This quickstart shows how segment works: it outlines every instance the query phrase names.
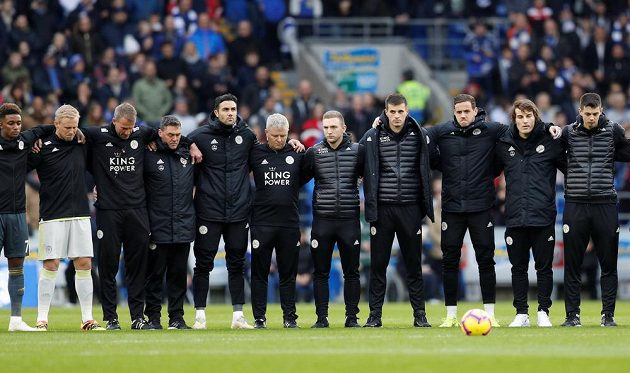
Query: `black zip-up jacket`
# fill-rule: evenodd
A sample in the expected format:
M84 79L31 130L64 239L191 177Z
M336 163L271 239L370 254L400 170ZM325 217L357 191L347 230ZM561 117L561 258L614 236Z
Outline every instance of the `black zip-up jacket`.
M364 146L357 143L352 143L349 134L344 134L343 139L337 148L333 149L325 139L307 150L304 157L303 174L306 180L315 179L315 184L313 194L313 212L316 216L329 219L357 219L359 215L360 204L358 186L358 178L363 176L365 150Z
M28 155L34 142L41 137L53 134L56 128L52 125L41 126L21 132L14 140L7 140L0 136L0 214L16 214L25 212L25 182L27 170L27 163Z
M509 127L495 122L485 122L486 112L480 107L473 123L466 127L462 127L454 120L428 129L429 146L439 148L439 161L432 160L432 165L442 171L442 211L461 213L483 211L492 208L495 200L495 191L493 181L493 162L496 143L505 133Z
M89 145L88 166L94 178L98 194L98 198L95 205L100 210L120 210L146 208L146 198L143 174L144 154L146 145L157 138L157 131L148 127L134 127L133 132L128 139L121 139L117 134L113 124L103 126L86 128L82 130Z
M89 203L87 198L86 173L87 145L78 143L75 139L71 141L65 141L54 134L42 138L42 146L39 153L31 153L28 158L29 169L36 169L40 180L40 218L45 221L60 219L81 217L90 218Z
M266 144L255 145L250 153L249 164L254 177L255 191L251 217L251 225L256 226L271 226L293 228L297 228L299 224L298 202L299 190L305 180L301 175L301 171L304 154L295 152L291 146L286 144L284 148L278 151L273 150Z
M585 128L580 115L576 122L563 129L561 140L567 152L567 173L565 179L565 198L566 202L589 203L617 203L617 194L614 187L614 161L630 162L630 140L625 137L624 130L619 124L610 121L602 114L596 127L590 130Z
M366 132L360 142L365 148L364 179L365 207L365 217L368 222L374 222L378 220L378 206L380 167L379 154L379 140L382 133L389 126L387 116L383 113L379 118L382 125L376 128L372 128ZM407 115L405 126L421 135L421 139L418 150L420 183L418 205L420 209L420 213L422 217L427 216L433 221L434 220L433 199L430 178L430 158L429 149L427 145L427 139L426 130L420 127L416 121ZM393 188L398 186L392 185Z
M198 218L207 221L222 222L226 223L244 221L249 218L251 201L251 186L249 178L249 154L253 146L258 143L255 135L246 123L239 117L234 126L228 126L220 122L213 112L209 121L187 136L197 145L203 156L203 162L197 166L195 201L195 207Z
M521 138L515 125L502 137L496 147L495 156L495 169L497 173L504 171L506 182L506 195L505 218L507 227L538 227L551 225L555 222L556 212L556 170L566 171L566 157L562 145L559 140L554 140L550 134L546 132L544 123L538 121L527 139Z
M156 141L157 151L145 151L144 168L144 173L148 212L151 231L151 242L158 244L185 243L192 242L195 238L195 212L193 200L194 176L194 169L187 141L182 140L176 149L172 150L158 138Z

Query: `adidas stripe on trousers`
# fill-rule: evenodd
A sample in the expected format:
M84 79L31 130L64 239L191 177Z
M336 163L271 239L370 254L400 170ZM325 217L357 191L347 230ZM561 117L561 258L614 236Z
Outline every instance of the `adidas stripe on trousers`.
M528 314L528 305L527 301L529 285L528 272L531 248L534 260L537 278L538 304L538 311L544 310L548 312L552 304L551 297L553 286L553 276L552 267L555 243L555 224L543 227L517 227L507 228L505 234L508 255L511 265L513 293L514 297L513 304L518 314Z
M359 262L361 243L361 234L359 218L335 220L319 218L315 214L311 234L311 251L314 264L314 294L317 318L328 317L329 294L329 279L333 252L336 242L339 252L344 279L344 300L346 309L345 316L356 316L359 311L358 304L360 296Z

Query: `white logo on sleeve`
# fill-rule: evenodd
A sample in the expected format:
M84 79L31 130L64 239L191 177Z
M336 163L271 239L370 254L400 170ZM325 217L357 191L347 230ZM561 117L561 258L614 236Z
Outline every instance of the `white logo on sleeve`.
M138 148L138 144L137 140L132 140L130 144L130 146L132 149L136 149Z
M372 140L371 136L370 138L369 136L366 141L371 142Z
M101 128L101 132L105 133L109 132L107 128Z
M512 237L508 236L507 235L506 240L507 245L512 245L513 243L513 241Z
M411 136L415 136L415 132L412 131L408 134Z
M249 227L249 223L246 223L245 229L248 229Z
M157 247L158 246L154 243L150 243L149 245L149 249L151 250L155 250Z
M188 162L189 161L185 158L181 157L180 159L180 163L184 166L182 167L186 167Z
M319 244L317 240L315 239L314 238L311 242L312 249L313 248L317 248Z
M489 229L489 227L493 227L493 226L492 222L489 222L487 226Z
M207 235L208 229L205 225L201 225L198 230L200 234L205 235L206 233Z
M217 144L218 143L216 139L213 139L211 142L211 144Z
M477 135L481 134L481 129L477 128L478 129L473 130L472 134L475 136L479 136Z
M442 222L441 227L442 231L446 231L448 227L447 223L446 222Z
M164 161L161 159L160 158L157 162L158 165L163 164L164 164Z
M102 239L104 235L103 231L99 229L98 231L97 229L97 237L98 239Z
M422 235L422 228L420 228L417 232L416 234L418 235Z
M2 146L0 144L0 150L3 150Z
M620 228L618 227L617 226L616 233L619 233L620 232Z
M255 249L259 248L260 244L261 243L257 240L255 238L252 242L252 248Z
M54 147L51 152L55 152L59 151L59 149L55 147Z
M354 245L359 245L360 244L358 240L355 240Z
M545 149L544 145L540 144L542 145L537 146L536 151L537 153L541 153L544 152Z
M563 226L563 232L566 233L564 234L569 233L570 229L569 225L565 224Z
M285 160L287 164L293 164L294 162L294 158L291 156L287 156Z
M113 144L110 142L109 142L104 146L109 147L113 147Z
M242 136L239 135L235 137L235 143L237 144L241 144L243 143L243 139Z
M296 247L299 247L301 244L299 240L298 240L296 244Z
M548 242L554 241L554 237L552 236L551 235L548 239Z
M24 142L20 140L19 142L18 140L18 146L19 150L23 150L24 148Z
M376 231L376 227L372 226L374 227L371 227L370 231L371 235L376 235L377 229Z
M430 144L430 140L429 136L426 136L426 140L427 144Z
M269 163L266 159L262 159L264 160L260 163L263 165L265 165Z
M53 142L49 141L47 141L43 143L45 144L43 145L49 145Z

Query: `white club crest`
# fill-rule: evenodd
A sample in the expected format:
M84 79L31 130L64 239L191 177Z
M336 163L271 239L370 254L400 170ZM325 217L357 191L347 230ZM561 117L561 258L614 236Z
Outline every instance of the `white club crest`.
M542 145L537 146L536 151L537 153L541 153L544 152L545 149L544 145L540 144Z
M447 223L446 222L442 222L441 227L442 231L446 231L448 227Z
M294 158L291 156L287 156L285 160L287 164L293 164L294 162Z
M258 240L254 239L252 242L252 248L254 249L258 249L260 245L260 242Z
M370 231L371 233L371 235L376 235L377 229L376 231L376 227L371 227Z
M479 136L477 135L481 134L481 129L477 128L478 129L474 129L472 133L475 136Z
M185 168L186 166L188 162L189 161L185 158L182 157L180 158L180 162Z
M104 235L103 231L101 230L97 230L97 237L98 239L102 239Z
M513 241L512 237L508 236L507 235L506 240L507 245L512 245L513 243Z
M569 225L565 224L563 226L563 232L566 233L564 234L569 233L570 229Z
M311 242L312 249L313 248L317 248L319 244L317 240L315 239L314 238Z
M203 235L207 234L208 230L208 229L205 225L201 225L198 230L199 230L199 233Z
M239 135L235 137L235 140L236 144L242 144L243 142L243 140L242 136Z
M24 142L20 140L19 142L18 140L18 146L19 150L23 150L24 148Z
M132 140L130 144L130 146L132 149L136 149L138 148L138 144L137 140Z

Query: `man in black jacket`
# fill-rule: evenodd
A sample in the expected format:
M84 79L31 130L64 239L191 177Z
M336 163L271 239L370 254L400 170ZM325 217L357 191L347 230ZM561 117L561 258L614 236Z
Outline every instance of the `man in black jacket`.
M601 267L601 275L600 279L602 294L601 326L611 327L617 325L614 319L614 315L618 283L617 269L619 230L617 206L617 195L614 185L614 161L630 162L630 141L625 137L623 128L618 124L610 121L603 115L600 95L593 93L586 93L580 98L579 115L576 122L564 128L561 139L567 151L567 170L565 182L565 204L563 216L565 305L566 319L562 326L570 327L581 326L580 311L581 266L588 243L591 238Z
M23 267L24 259L29 253L29 238L25 210L25 182L27 167L27 158L32 145L38 138L52 134L55 126L40 127L20 133L22 124L21 109L13 103L5 103L0 106L0 181L0 235L0 250L3 250L8 263L9 274L8 283L8 290L11 303L11 315L8 331L35 331L40 330L27 325L22 319L21 312L24 289L24 274Z
M364 327L382 327L382 310L386 286L386 271L390 259L394 234L398 239L400 249L407 271L407 283L416 327L430 327L426 317L423 293L423 284L421 264L422 232L422 220L426 215L433 221L432 193L430 183L429 154L425 130L409 115L406 98L399 94L390 94L385 101L385 109L380 118L382 126L368 130L360 142L365 148L364 180L366 219L371 225L371 264L369 294L370 315Z
M359 327L357 318L360 293L359 266L361 235L359 216L359 202L358 179L363 173L365 152L363 146L352 142L346 130L343 114L337 111L329 111L323 114L323 128L325 139L307 150L305 157L303 170L306 179L315 178L315 185L313 195L313 223L311 233L311 249L314 265L314 291L317 319L313 328L328 328L329 279L333 250L336 242L339 250L344 277L344 299L346 307L345 327Z
M146 285L146 304L144 312L153 328L162 329L160 322L163 284L165 273L168 298L169 329L191 329L184 321L184 301L187 288L187 264L191 243L195 237L195 213L193 201L194 169L187 141L182 140L181 131L181 124L176 117L170 115L162 118L158 132L159 137L156 141L157 151L145 151L144 172L148 211L151 233L148 258Z
M466 94L461 94L454 97L454 120L428 129L429 146L439 148L439 158L431 161L433 165L442 171L442 234L441 241L443 256L443 282L447 315L440 327L451 327L459 325L457 318L457 295L459 275L459 264L464 236L468 229L473 244L479 270L481 290L485 310L489 313L494 327L499 325L494 316L496 285L494 254L494 230L491 215L491 208L495 199L493 164L494 151L497 141L509 127L493 122L486 122L486 112L476 106L475 98Z
M268 279L272 254L275 248L276 260L280 283L279 287L281 307L283 312L283 327L288 328L297 328L295 300L297 268L300 243L298 204L299 189L302 184L301 169L304 154L296 152L287 142L289 130L289 123L286 117L275 112L267 118L265 132L268 143L255 145L250 153L249 164L254 177L255 189L251 220L252 264L251 271L252 305L256 329L266 328L266 315Z
M530 327L527 299L529 283L528 275L530 248L533 254L537 276L538 305L537 322L538 327L552 327L549 317L553 279L552 267L555 243L556 194L555 190L557 169L565 171L566 159L562 145L545 131L545 124L541 122L538 108L528 99L514 101L511 114L512 125L496 146L496 158L497 173L504 169L506 184L506 200L505 213L506 227L505 238L509 259L512 265L512 285L514 296L513 302L517 314L509 327Z
M60 259L70 258L76 270L75 286L82 313L81 330L105 330L94 320L92 312L93 284L91 275L93 251L90 215L85 174L86 170L87 146L76 141L80 116L76 108L69 105L62 105L55 113L54 123L56 130L54 134L42 138L42 145L39 152L30 154L28 162L29 168L36 169L40 180L40 214L41 220L39 225L40 243L39 259L44 261L39 275L38 292L38 306L37 329L48 330L48 315L55 285Z
M155 131L149 128L135 126L137 115L135 108L127 102L116 107L111 125L86 128L84 133L89 146L89 167L94 177L99 198L96 203L97 237L100 241L98 264L101 286L103 316L107 323L107 330L120 330L117 312L117 292L116 275L118 271L121 246L124 246L126 284L128 288L128 300L132 329L149 329L153 328L143 319L145 275L150 232L147 211L143 172L145 146L155 138Z

